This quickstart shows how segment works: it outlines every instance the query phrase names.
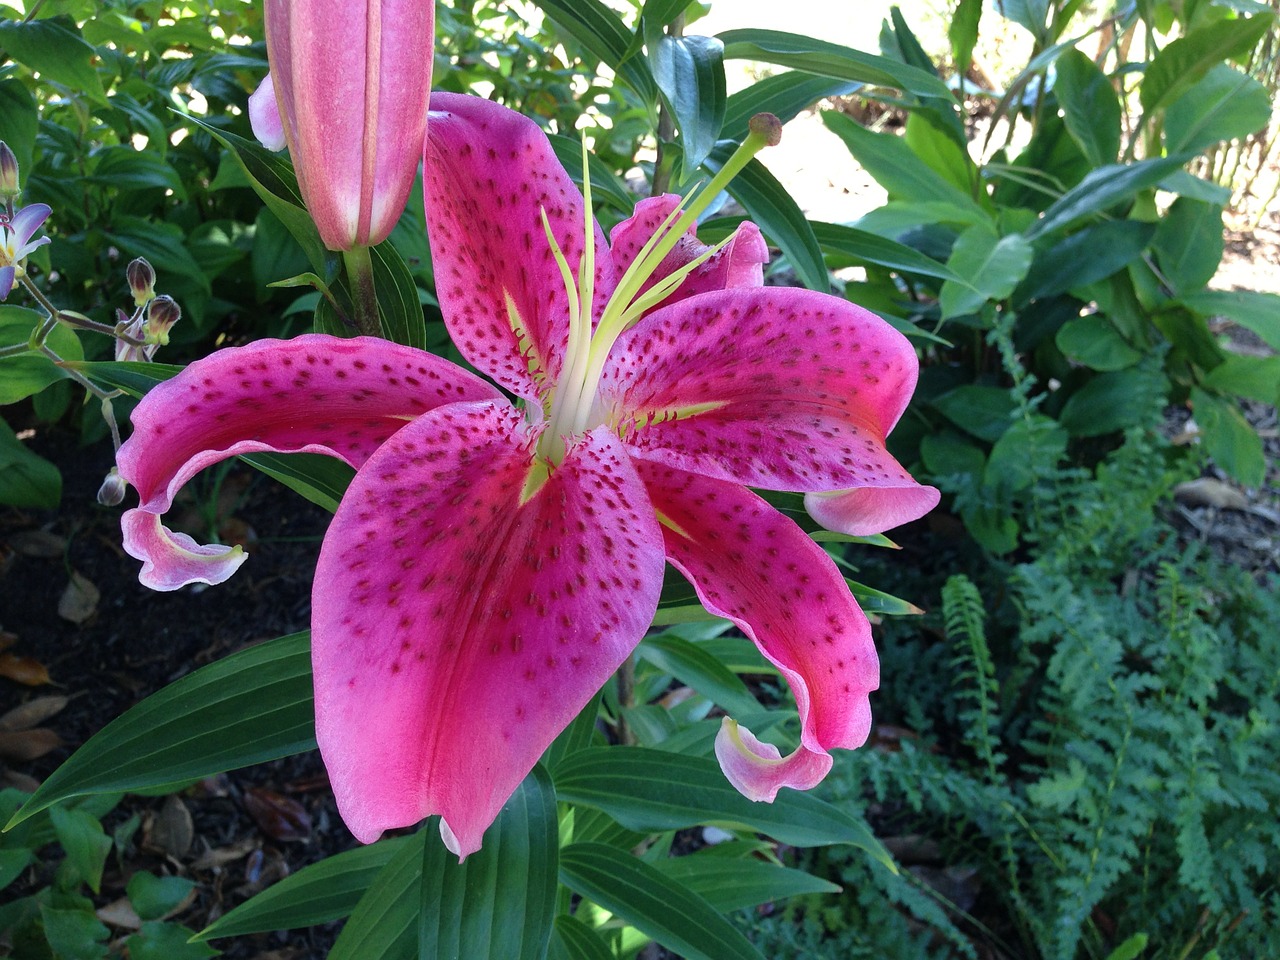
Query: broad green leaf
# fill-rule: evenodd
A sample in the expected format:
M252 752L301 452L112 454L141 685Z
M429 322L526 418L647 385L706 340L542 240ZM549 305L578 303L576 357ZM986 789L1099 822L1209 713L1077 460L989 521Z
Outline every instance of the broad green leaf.
M424 350L428 344L423 309L414 280L401 256L390 242L384 242L371 249L374 282L383 336L390 341Z
M74 870L78 881L87 884L95 894L100 892L102 875L107 856L112 846L112 839L106 835L98 818L83 810L56 806L49 810L51 821L59 842L65 851L68 865Z
M936 75L891 59L803 35L762 29L737 29L717 35L725 45L725 59L748 59L775 64L830 78L899 89L921 98L950 97L950 91Z
M0 138L13 150L19 166L20 184L24 184L32 172L34 147L38 124L38 116L36 103L26 85L17 79L7 78L0 81Z
M16 507L27 507L55 510L60 502L62 483L61 475L57 466L34 453L18 438L4 419L0 417L0 504Z
M940 178L934 170L914 153L904 138L892 134L871 132L846 115L836 111L823 111L823 123L844 142L860 165L885 188L891 199L905 199L915 203L935 201L950 204L984 219L985 215L971 194L962 190L950 181Z
M983 7L983 0L958 0L952 15L948 30L948 37L951 47L953 61L956 65L958 75L963 78L967 73L972 61L972 54L978 40L980 20Z
M1016 420L995 443L986 463L983 479L984 486L1008 492L1017 492L1027 489L1043 476L1052 475L1059 462L1065 455L1069 436L1053 419L1035 413L1029 420Z
M1202 150L1220 141L1242 138L1265 128L1271 116L1272 108L1270 94L1259 81L1225 64L1219 64L1168 107L1165 118L1166 147L1170 153Z
M958 142L938 127L928 115L912 114L908 118L902 138L914 156L931 169L937 177L951 184L963 195L976 198L981 203L985 196L980 185L980 172L969 156L963 143Z
M1116 162L1120 150L1121 132L1121 107L1116 91L1108 77L1081 51L1073 49L1064 52L1057 60L1054 87L1067 129L1093 165L1099 167Z
M192 931L182 925L170 922L151 921L143 924L139 932L126 941L129 960L204 960L218 955L218 951L201 942L190 942Z
M358 901L329 955L327 960L410 960L428 955L418 950L418 928L420 911L424 852L428 845L441 845L438 834L431 827L425 827L406 839L375 877L365 893Z
M1230 188L1193 175L1188 170L1177 170L1160 180L1157 185L1157 189L1218 205L1226 205L1230 201L1232 193Z
M1172 156L1142 161L1125 165L1110 165L1093 170L1078 184L1054 202L1036 222L1026 231L1025 236L1031 240L1070 226L1083 218L1102 213L1133 197L1141 191L1150 188L1191 159L1190 154L1182 153Z
M240 459L282 483L308 500L334 513L356 472L344 462L332 457L304 453L288 454L261 453L241 456Z
M544 753L540 762L548 769L554 769L564 757L590 746L595 736L595 730L599 715L602 690L591 700L556 738Z
M851 592L862 609L867 612L888 616L917 616L926 612L914 604L875 588L845 578Z
M574 917L566 914L556 916L547 960L615 960L615 954L594 930Z
M740 142L746 138L751 117L761 112L774 114L785 124L801 112L823 99L848 94L858 89L862 85L851 81L835 80L798 71L790 71L764 78L729 97L721 136Z
M1082 288L1118 273L1143 254L1156 232L1156 224L1137 220L1105 221L1082 229L1053 245L1037 251L1027 276L1014 293L1014 303L1019 307L1033 300L1040 300Z
M1117 947L1107 956L1106 960L1137 960L1146 949L1149 938L1147 933L1140 933L1132 936Z
M545 956L555 914L558 855L558 827L555 790L544 768L536 765L484 835L483 847L461 863L433 836L429 836L422 863L421 911L419 918L419 957L465 957L469 960L540 960Z
M1168 44L1151 61L1138 88L1140 102L1146 117L1169 105L1204 77L1210 69L1225 60L1249 52L1274 25L1275 15L1256 15L1248 18L1225 19L1196 29Z
M650 49L649 56L653 75L658 87L671 110L681 137L684 169L691 172L697 169L715 146L723 124L726 108L726 84L723 63L723 45L718 39L700 36L661 36Z
M420 856L421 849L414 838L402 837L387 839L340 853L308 866L280 881L223 915L196 936L203 940L279 930L295 929L326 923L349 916L381 871L407 845L415 845L415 852Z
M157 384L171 378L181 372L185 368L175 365L137 361L119 362L109 361L72 362L66 365L96 382L111 388L122 390L136 398L140 398Z
M171 273L187 281L206 293L210 290L208 278L185 245L183 231L175 225L158 223L131 216L116 216L111 222L112 229L102 234L129 258L144 257L161 274Z
M805 872L754 859L730 856L721 848L711 848L689 856L663 858L652 863L658 871L704 898L718 911L726 913L796 896L839 892L841 888L835 884Z
M669 949L690 960L730 960L734 958L764 960L747 939L702 897L622 850L596 843L574 843L560 852L560 881L576 893L596 903Z
M948 280L942 285L939 300L944 320L977 312L988 302L1000 301L1010 296L1027 274L1034 256L1034 250L1030 242L1019 234L999 235L994 226L979 223L963 232L956 241L946 266L955 274L968 280Z
M171 876L160 877L146 870L138 870L129 879L126 890L130 904L142 920L160 920L178 908L196 886L195 882L185 877Z
M985 469L986 455L982 449L956 431L943 428L927 434L921 440L921 458L929 475L935 478L958 476L970 476L980 480Z
M811 221L815 237L824 250L901 272L935 277L940 279L962 281L960 277L944 264L906 245L872 232L850 226Z
M1163 375L1140 366L1099 374L1068 399L1059 416L1059 422L1072 436L1083 437L1102 436L1142 423L1147 417L1153 405L1164 396L1168 385Z
M71 796L126 791L194 779L303 752L315 748L309 634L304 632L258 644L197 670L157 692L121 715L90 739L44 781L10 823L16 823Z
M639 656L662 671L668 673L725 709L729 713L739 715L758 711L760 706L739 678L697 645L671 633L645 638L637 649Z
M1152 246L1162 277L1175 293L1193 292L1204 287L1217 272L1224 251L1222 206L1180 196L1160 221Z
M70 17L58 16L45 19L20 21L0 20L0 45L9 57L41 75L43 80L59 84L72 94L83 94L103 106L107 103L98 74L90 63L97 53L82 37L76 24Z
M45 937L57 958L69 958L73 960L97 960L108 956L105 942L110 936L110 930L99 921L90 910L58 909L41 902L39 909Z
M177 199L186 199L186 191L179 172L156 153L148 151L140 151L126 145L116 145L102 148L93 155L91 169L87 182L121 191L154 189L171 191Z
M627 57L632 49L632 34L617 14L599 0L534 0L555 24L564 30L602 62L611 68L648 104L654 103L657 93L654 80L643 58Z
M1010 424L1017 405L1015 400L1007 390L975 384L964 384L934 399L931 404L952 422L967 432L981 439L993 442L1001 436Z
M1188 308L1205 317L1224 317L1255 333L1274 349L1280 351L1280 294L1250 291L1216 291L1206 290L1183 296L1180 302Z
M883 865L895 870L891 858L864 822L808 793L783 790L772 804L752 803L729 784L715 760L636 747L600 747L586 749L568 757L552 772L559 799L592 807L607 813L626 828L643 832L686 828L701 824L728 824L756 831L793 846L822 846L846 842L864 850Z
M605 162L592 153L587 156L594 203L605 199L618 210L629 215L633 210L638 198ZM549 139L559 161L580 189L582 185L582 148L579 140L560 135L551 135Z
M65 378L65 374L51 358L38 351L0 358L0 405L14 403L41 391L51 384ZM10 304L0 305L0 347L27 343L45 317L37 311ZM45 344L64 360L78 361L83 359L83 350L78 337L68 325L57 324L50 332Z
M787 258L802 283L808 288L825 292L830 290L830 279L811 225L788 192L757 159L752 159L729 185L728 191L747 211L750 217ZM709 155L705 166L717 172L733 153L734 145L723 142Z
M1204 378L1204 385L1215 390L1251 399L1274 406L1280 406L1280 356L1257 356L1228 353L1226 359L1210 371Z
M1114 371L1131 367L1141 360L1145 354L1128 343L1106 316L1099 314L1092 314L1069 321L1060 328L1055 338L1055 342L1064 355L1097 371Z
M1022 26L1032 34L1038 45L1042 45L1048 40L1047 25L1047 16L1050 4L1049 0L1003 0L996 6L1004 17Z
M1191 401L1195 419L1200 428L1202 440L1209 455L1229 475L1243 485L1249 487L1260 487L1266 476L1267 462L1261 438L1245 419L1236 404L1214 396L1198 388L1192 388Z

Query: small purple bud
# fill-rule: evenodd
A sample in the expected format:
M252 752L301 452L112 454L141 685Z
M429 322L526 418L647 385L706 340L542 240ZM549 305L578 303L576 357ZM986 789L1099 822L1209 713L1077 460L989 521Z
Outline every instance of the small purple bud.
M113 467L104 480L97 494L97 500L101 505L109 507L117 506L123 501L127 487L126 482L120 477L117 468Z
M11 200L20 193L19 174L19 167L16 156L6 142L0 140L0 199Z
M147 319L145 325L145 338L149 344L168 344L170 328L181 318L181 310L173 297L162 295L154 298L147 307Z
M126 270L127 279L136 305L140 307L146 305L151 300L155 298L154 286L156 278L155 272L147 260L143 258L137 258L130 263Z

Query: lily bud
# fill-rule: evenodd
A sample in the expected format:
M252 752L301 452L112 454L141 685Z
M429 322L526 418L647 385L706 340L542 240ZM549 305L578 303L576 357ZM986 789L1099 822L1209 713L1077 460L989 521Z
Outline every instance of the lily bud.
M325 245L336 251L372 245L386 239L397 221L413 186L424 143L433 56L434 4L425 0L265 0L265 19L270 75L283 132L292 157L304 201ZM250 109L255 131L273 128L263 89Z
M136 306L140 307L144 306L155 297L154 285L156 278L154 270L147 260L143 258L137 258L130 263L126 270L127 279Z
M97 500L101 505L111 507L118 506L124 499L127 487L126 482L120 477L117 467L112 467L103 482L97 494Z
M20 193L19 172L19 167L16 156L6 142L0 140L0 200L12 200Z
M147 319L144 329L146 341L150 344L164 345L169 342L169 332L172 327L181 317L181 310L173 297L162 295L154 298L147 307Z

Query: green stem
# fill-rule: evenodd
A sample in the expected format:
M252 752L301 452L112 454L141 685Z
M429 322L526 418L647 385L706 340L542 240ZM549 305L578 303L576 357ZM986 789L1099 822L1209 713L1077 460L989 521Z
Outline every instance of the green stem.
M374 336L381 336L382 332L376 294L371 253L371 248L364 246L357 246L350 250L343 251L343 257L350 285L354 309L354 322L361 335Z

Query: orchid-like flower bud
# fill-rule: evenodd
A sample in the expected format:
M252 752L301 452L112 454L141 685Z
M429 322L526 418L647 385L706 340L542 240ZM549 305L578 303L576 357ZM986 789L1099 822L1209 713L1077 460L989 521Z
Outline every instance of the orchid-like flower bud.
M181 311L176 301L168 295L160 295L151 300L147 308L147 319L144 327L145 337L148 344L166 345L169 341L169 331L181 316Z
M111 507L117 506L123 501L127 488L127 484L120 475L117 467L112 467L106 476L97 494L97 500L101 505Z
M127 279L133 296L135 305L139 307L144 306L156 296L154 289L156 278L155 271L145 258L137 258L130 263L126 270Z
M4 141L0 141L0 200L12 200L20 193L19 172L19 167L16 156L11 148Z
M268 147L279 148L281 129L292 157L304 201L324 243L334 251L374 245L387 237L398 220L413 186L424 143L431 76L435 5L429 0L265 0L265 17L270 73L249 104L254 131ZM273 87L276 115L268 92Z

